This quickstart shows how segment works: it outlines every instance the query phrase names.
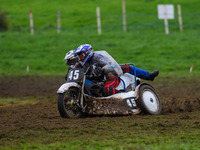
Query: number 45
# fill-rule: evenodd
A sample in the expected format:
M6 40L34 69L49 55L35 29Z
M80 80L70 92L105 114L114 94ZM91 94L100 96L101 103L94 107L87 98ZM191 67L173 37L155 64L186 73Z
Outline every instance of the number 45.
M73 70L71 71L70 72L68 78L71 80L77 80L79 77L79 70Z

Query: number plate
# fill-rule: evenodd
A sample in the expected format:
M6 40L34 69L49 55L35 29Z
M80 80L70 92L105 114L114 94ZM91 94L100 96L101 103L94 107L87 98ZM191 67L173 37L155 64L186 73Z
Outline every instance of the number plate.
M131 98L124 99L132 110L137 109L137 105L134 98L133 97L129 97Z
M83 77L84 73L83 69L78 68L76 69L70 69L68 73L67 82L77 82L81 81L81 80Z

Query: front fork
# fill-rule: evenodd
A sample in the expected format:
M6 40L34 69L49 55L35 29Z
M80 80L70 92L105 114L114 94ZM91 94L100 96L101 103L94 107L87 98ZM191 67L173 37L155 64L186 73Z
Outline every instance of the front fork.
M84 88L86 76L86 74L89 70L90 67L89 66L87 70L84 74L83 80L80 93L80 106L83 112L85 112L85 110L87 106L86 102L84 106L84 97L86 99L84 92Z

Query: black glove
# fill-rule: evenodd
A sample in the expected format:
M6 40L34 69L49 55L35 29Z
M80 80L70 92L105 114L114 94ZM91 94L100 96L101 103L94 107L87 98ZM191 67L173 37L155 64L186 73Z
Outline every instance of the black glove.
M103 73L103 69L100 67L93 65L92 66L91 75L93 75L93 77L100 77Z

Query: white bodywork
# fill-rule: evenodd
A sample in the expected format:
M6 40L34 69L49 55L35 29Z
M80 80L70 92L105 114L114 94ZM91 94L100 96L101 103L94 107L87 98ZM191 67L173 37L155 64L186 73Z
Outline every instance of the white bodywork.
M112 98L125 99L131 97L136 97L135 92L136 91L128 91L130 92L118 93L104 98L108 98L108 99Z
M70 83L65 83L62 85L61 86L58 90L57 93L63 93L67 91L70 87L75 87L79 88L81 86L79 85L75 82L68 82Z
M130 74L131 73L125 73L119 78L122 78L120 79L124 81L120 81L120 84L115 88L118 90L123 90L124 89L124 85L126 89L130 84L133 90L135 87L135 76ZM137 81L139 78L136 78Z

